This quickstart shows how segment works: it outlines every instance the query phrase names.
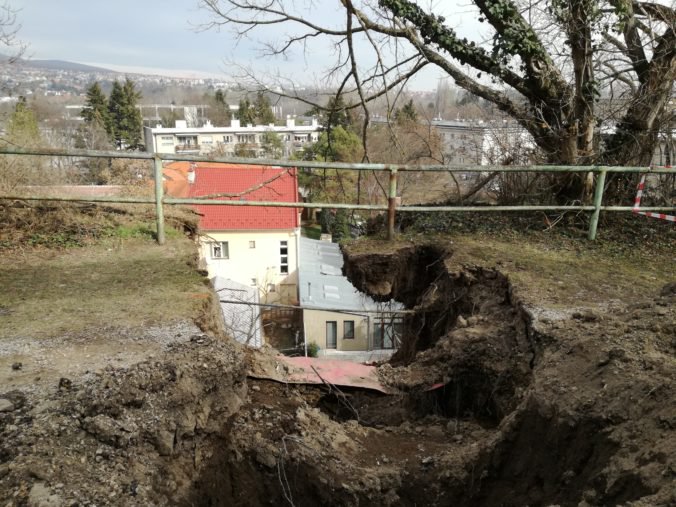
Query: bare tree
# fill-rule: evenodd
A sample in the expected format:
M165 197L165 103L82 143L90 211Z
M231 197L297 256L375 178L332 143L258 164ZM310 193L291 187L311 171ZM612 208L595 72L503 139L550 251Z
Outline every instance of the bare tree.
M334 84L341 94L355 99L344 107L350 109L361 108L364 119L363 137L365 141L369 118L368 104L381 96L396 101L401 87L425 67L436 66L452 78L458 86L488 101L517 121L533 138L550 163L640 165L649 165L660 130L674 118L669 104L676 76L676 10L665 1L608 0L473 0L470 5L487 30L472 40L460 36L441 16L411 0L339 0L340 15L323 20L315 2L290 2L279 0L202 0L201 5L212 14L207 28L231 28L238 37L258 40L265 56L287 56L298 48L305 50L307 58L320 39L331 43L335 57L323 79ZM560 182L558 192L563 199L579 198L584 182L568 178ZM257 39L257 34L275 34L280 26L286 30L277 40ZM280 94L296 96L292 85ZM603 116L610 109L614 115Z
M13 63L23 55L27 48L27 44L18 38L18 33L21 27L17 18L18 10L13 8L8 2L4 2L0 7L0 46L3 46L10 51L9 62Z

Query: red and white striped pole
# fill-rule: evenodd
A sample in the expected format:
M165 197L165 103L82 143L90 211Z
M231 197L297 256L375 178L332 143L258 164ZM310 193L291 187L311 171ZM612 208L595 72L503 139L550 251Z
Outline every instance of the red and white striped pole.
M647 175L643 174L640 181L638 185L637 194L634 201L634 205L632 211L633 213L650 217L669 221L676 222L676 216L659 213L644 211L640 211L640 204L643 193L645 186L645 179Z

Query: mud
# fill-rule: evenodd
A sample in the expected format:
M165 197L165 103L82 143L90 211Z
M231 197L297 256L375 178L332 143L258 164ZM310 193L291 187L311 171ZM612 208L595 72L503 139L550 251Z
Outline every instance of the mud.
M641 301L613 306L612 311L542 308L525 287L514 288L507 276L492 267L454 264L451 250L424 246L403 248L390 253L348 255L346 271L358 286L383 299L395 297L417 312L406 319L403 345L391 363L379 367L380 379L398 392L390 395L332 386L305 386L248 378L263 354L244 351L229 340L196 334L183 343L169 344L163 354L127 367L115 367L54 382L48 390L0 391L0 497L7 506L112 505L192 505L196 506L267 505L361 505L535 506L676 505L676 381L676 294L668 288Z

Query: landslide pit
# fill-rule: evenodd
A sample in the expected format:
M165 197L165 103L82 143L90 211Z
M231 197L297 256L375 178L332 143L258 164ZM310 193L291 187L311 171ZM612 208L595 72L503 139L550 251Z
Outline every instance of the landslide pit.
M359 288L385 300L394 297L417 312L406 320L403 345L391 362L378 368L381 379L399 392L391 395L346 388L285 385L267 381L249 379L249 402L231 419L221 452L194 485L192 505L419 505L478 506L569 505L670 505L674 503L675 449L673 294L666 292L643 304L618 309L608 315L564 309L544 312L526 293L521 295L502 272L492 267L454 264L452 251L431 245L405 246L388 253L347 253L346 273Z
M379 367L379 377L398 394L385 395L360 389L293 385L247 378L247 365L269 358L269 352L242 351L230 341L198 335L170 348L164 356L123 370L113 369L61 387L48 407L14 395L15 410L0 414L0 463L0 479L19 492L8 505L42 505L34 499L55 497L65 505L192 505L196 506L331 505L549 506L672 505L676 503L675 321L675 292L666 290L641 302L615 306L605 314L571 309L543 310L526 288L515 288L506 275L494 267L454 263L452 250L432 245L405 245L384 253L347 251L345 272L359 288L383 299L396 298L416 313L406 318L403 344L390 363Z

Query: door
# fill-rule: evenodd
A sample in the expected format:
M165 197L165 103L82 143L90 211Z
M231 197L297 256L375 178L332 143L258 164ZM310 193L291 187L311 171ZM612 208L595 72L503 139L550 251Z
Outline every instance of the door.
M326 321L326 349L337 349L337 321Z

